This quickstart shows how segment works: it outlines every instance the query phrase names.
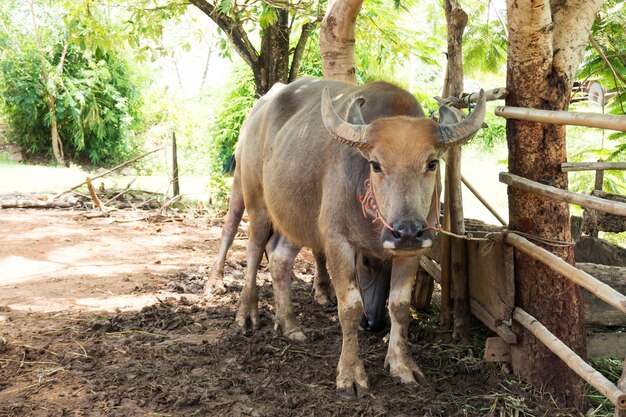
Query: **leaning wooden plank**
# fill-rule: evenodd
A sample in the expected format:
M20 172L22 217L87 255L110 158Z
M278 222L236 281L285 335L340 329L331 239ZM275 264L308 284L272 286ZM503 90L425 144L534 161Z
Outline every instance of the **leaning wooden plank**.
M570 368L612 402L618 409L626 409L626 393L617 387L599 372L586 362L553 334L544 326L532 316L517 306L513 314L513 319L519 323L529 331L547 347L551 351L567 364Z
M622 131L626 131L626 116L592 113L544 110L518 107L504 106L500 106L495 108L495 115L502 117L528 121L552 124L584 126Z
M596 197L588 196L564 190L554 187L538 183L510 173L501 172L499 175L500 182L541 196L556 200L579 205L583 207L595 209L622 216L626 216L626 203L611 201Z
M592 333L587 335L587 349L589 358L620 358L626 356L626 333Z
M437 283L441 283L441 266L426 256L422 256L420 260L420 267L426 271Z
M626 170L626 162L583 162L579 163L561 163L561 171L564 172L580 171L591 170Z
M505 234L504 241L519 250L543 263L592 293L620 311L626 314L626 296L587 273L578 269L546 250L532 243L526 239L512 232Z
M509 326L502 324L502 320L499 320L494 317L486 310L482 304L475 299L470 297L470 307L472 314L509 344L517 344L517 336L512 331Z
M413 301L412 306L417 310L429 309L431 305L432 295L434 288L434 279L427 272L420 268L417 273L415 286L414 287L412 301Z

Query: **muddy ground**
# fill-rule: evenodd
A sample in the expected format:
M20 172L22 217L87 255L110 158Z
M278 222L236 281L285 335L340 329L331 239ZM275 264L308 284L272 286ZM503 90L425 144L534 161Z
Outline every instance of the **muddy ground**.
M309 253L299 256L295 269L298 280L293 284L295 305L309 341L296 345L273 332L271 283L265 265L259 277L262 328L254 334L240 334L231 327L245 267L245 234L239 234L226 267L227 294L209 299L202 298L202 286L219 242L221 220L184 215L156 218L145 212L119 212L108 218L85 219L81 211L0 209L0 416L439 416L538 416L575 415L572 411L555 409L553 402L512 378L499 365L484 363L482 349L487 331L475 324L471 345L452 344L449 333L438 330L436 314L419 314L423 319L413 321L410 329L411 351L430 382L426 387L405 386L390 378L383 365L387 346L383 337L360 334L361 352L372 388L368 396L350 400L339 398L334 389L335 370L341 348L341 334L335 306L318 306L311 295L312 263Z

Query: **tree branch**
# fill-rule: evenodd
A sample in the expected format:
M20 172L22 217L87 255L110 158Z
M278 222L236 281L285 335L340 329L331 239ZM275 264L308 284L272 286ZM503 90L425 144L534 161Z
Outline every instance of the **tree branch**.
M195 6L213 20L225 33L235 49L240 56L254 71L257 64L259 54L250 41L243 27L232 18L218 11L214 5L205 0L189 0L189 3Z
M288 81L291 82L295 80L298 76L300 65L305 48L310 34L313 28L317 23L317 21L303 23L301 34L296 45L291 63Z
M604 63L608 66L612 73L615 78L619 80L626 85L626 79L616 71L614 67L610 62L606 55L604 53L594 37L590 33L589 40L590 42Z

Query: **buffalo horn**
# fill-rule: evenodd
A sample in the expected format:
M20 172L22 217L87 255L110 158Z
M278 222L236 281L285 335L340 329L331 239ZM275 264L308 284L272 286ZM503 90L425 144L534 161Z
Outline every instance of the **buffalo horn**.
M342 143L359 148L363 148L368 146L367 140L367 134L368 124L352 124L347 122L338 114L334 108L330 97L330 93L327 87L325 87L322 94L321 109L323 123L328 130ZM355 119L363 118L360 115L360 110L355 110L351 107L356 106L360 107L364 101L362 98L356 98L350 104L350 108L347 113ZM354 117L357 111L359 113L358 117Z
M474 110L466 119L454 124L440 124L441 136L441 145L447 148L453 146L460 145L474 135L482 126L485 117L486 105L484 90L482 88L479 93L478 101Z

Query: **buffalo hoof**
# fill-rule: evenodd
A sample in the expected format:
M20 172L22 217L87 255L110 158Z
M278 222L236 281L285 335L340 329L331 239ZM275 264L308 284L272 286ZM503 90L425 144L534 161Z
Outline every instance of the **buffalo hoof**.
M395 356L390 358L388 354L384 364L385 368L389 369L390 374L392 377L400 379L401 382L405 384L414 384L427 385L427 380L423 373L411 358L406 358L402 361L397 359Z
M369 393L369 385L367 376L364 369L362 361L359 360L358 363L353 364L353 366L342 366L340 360L340 365L338 366L337 385L337 392L340 397L346 399L351 399L357 397L361 397Z
M329 305L331 302L331 297L327 294L321 294L316 291L314 295L314 299L319 305L324 306Z
M223 274L215 273L212 270L204 287L204 292L205 296L217 295L226 293L226 288L224 285Z
M304 333L301 329L297 328L292 330L288 332L283 332L283 335L290 340L296 342L304 342L308 339Z
M235 320L235 325L245 333L249 330L255 331L259 329L260 323L260 318L258 308L258 303L256 300L256 294L250 297L245 297L242 295L236 315Z

